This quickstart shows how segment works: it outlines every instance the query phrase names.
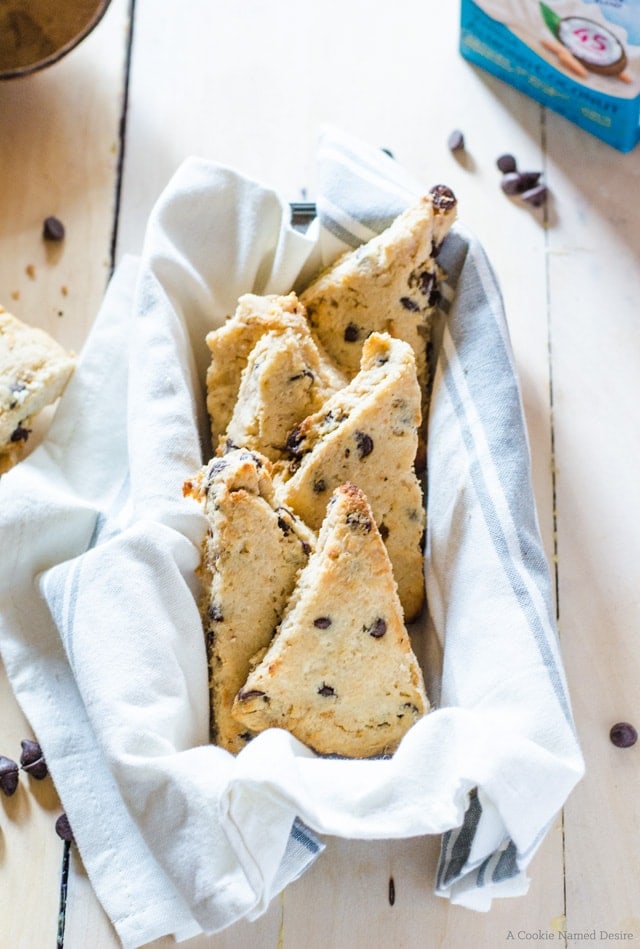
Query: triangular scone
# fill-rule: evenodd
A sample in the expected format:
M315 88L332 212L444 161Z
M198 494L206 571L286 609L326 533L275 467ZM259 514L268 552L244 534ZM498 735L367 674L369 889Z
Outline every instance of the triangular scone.
M243 728L256 732L272 726L286 729L318 753L364 758L393 752L409 727L429 709L422 675L406 630L389 559L365 495L352 484L340 485L331 498L315 551L301 575L280 627L264 658L248 677L234 703L233 712Z
M438 299L439 271L436 260L437 253L456 216L456 198L446 186L437 186L397 217L386 230L355 250L346 252L314 281L300 296L313 331L332 360L351 378L358 370L363 343L372 331L387 332L410 343L414 351L420 385L426 390L428 380L427 347Z
M289 328L304 338L309 336L309 328L304 309L293 292L286 296L246 294L240 297L235 313L219 328L207 334L206 339L211 355L211 360L207 373L207 407L211 423L212 443L215 449L221 436L225 431L231 419L239 390L243 371L255 345L264 334L271 331L282 332ZM345 380L329 363L326 357L319 353L322 375L328 385L335 389L344 384Z
M414 465L420 421L420 395L413 352L409 344L385 334L374 333L369 336L363 347L361 370L348 386L333 395L318 412L305 419L289 438L289 447L294 459L288 469L284 468L276 474L277 491L280 502L293 509L314 531L320 528L331 492L342 483L350 480L365 492L388 550L407 622L414 620L423 608L424 584L422 544L426 518L421 487L414 470Z
M321 362L317 347L310 334L287 327L280 331L272 330L264 334L252 349L242 375L236 403L229 424L218 445L218 454L222 454L230 447L246 447L261 452L274 462L286 456L286 443L288 435L305 417L316 411L336 389L328 381Z
M31 419L61 395L74 369L76 359L43 330L26 324L9 313L0 305L0 473L7 470L21 458L30 432Z
M315 542L315 535L288 510L276 504L267 459L245 450L238 450L214 460L192 481L185 485L185 492L201 500L209 522L208 534L203 547L201 573L205 591L202 608L208 658L212 719L212 738L219 745L234 753L240 750L251 736L230 715L234 697L250 672L252 656L268 645L279 622L300 570L305 565Z

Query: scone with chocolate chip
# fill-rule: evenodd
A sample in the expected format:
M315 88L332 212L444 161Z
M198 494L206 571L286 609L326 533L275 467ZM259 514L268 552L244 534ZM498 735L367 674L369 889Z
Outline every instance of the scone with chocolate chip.
M442 185L436 187L397 217L386 230L355 250L346 252L317 278L300 296L313 331L330 357L347 376L352 377L358 371L363 344L371 332L386 332L409 343L414 351L420 386L426 391L428 380L427 346L430 339L433 316L436 312L440 274L436 259L438 251L456 216L456 199L450 189Z
M205 591L201 608L206 639L210 687L212 739L233 754L240 750L251 736L230 714L235 695L249 674L251 658L268 645L279 622L300 570L305 565L315 542L315 535L290 511L276 502L271 481L269 460L259 455L245 450L236 450L212 461L183 490L201 502L209 524L202 554L201 575Z
M32 418L57 399L62 393L75 367L75 358L42 329L28 325L10 314L0 306L0 473L6 471L21 459L29 434Z
M332 494L314 553L301 573L278 632L262 660L247 678L232 707L241 728L255 733L269 727L282 727L320 754L364 758L392 753L406 732L429 708L422 675L405 627L389 558L365 495L353 484L344 484Z
M286 327L281 330L270 330L260 337L251 351L242 374L237 398L230 421L218 447L219 455L231 447L245 447L258 451L274 462L285 456L287 438L292 429L306 417L316 411L335 390L335 385L327 378L318 349L309 332Z
M292 460L288 466L276 466L276 490L281 503L292 509L314 530L320 529L328 499L335 488L349 480L366 493L389 554L407 622L414 620L423 608L424 584L422 544L426 518L421 487L414 468L421 413L421 395L416 375L414 353L408 343L381 333L372 333L364 343L360 371L350 383L327 400L321 409L304 420L290 435L288 445Z
M251 353L261 337L268 333L282 333L288 330L303 340L310 338L310 332L304 309L294 292L284 296L246 294L240 297L235 313L220 327L207 334L206 342L211 354L211 360L207 373L207 408L211 423L212 444L215 452L232 418L240 389L242 377ZM317 382L334 390L346 382L341 375L322 354L318 352ZM224 443L219 451L224 451Z

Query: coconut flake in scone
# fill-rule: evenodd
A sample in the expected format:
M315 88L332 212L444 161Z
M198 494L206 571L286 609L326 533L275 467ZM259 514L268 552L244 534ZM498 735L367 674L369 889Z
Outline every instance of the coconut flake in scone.
M407 622L415 620L424 603L423 540L426 517L421 486L414 469L421 413L421 396L416 374L414 354L409 344L386 334L372 333L363 344L361 370L350 383L331 397L318 412L308 417L291 433L288 445L293 459L289 466L279 466L274 477L279 501L297 513L314 531L320 529L328 499L335 488L348 481L357 485L367 496L391 560Z
M240 726L254 733L273 726L286 729L318 753L362 758L392 753L407 730L429 709L422 674L405 627L389 558L365 495L351 483L337 487L329 503L316 548L302 572L276 637L259 663L247 678L232 707Z
M317 347L309 332L286 327L281 330L270 330L260 337L251 351L243 371L237 398L229 424L218 445L219 455L231 447L246 447L260 452L275 462L286 455L286 441L291 430L306 417L316 411L335 390L335 386L327 379Z
M212 738L219 745L234 753L240 750L251 736L231 715L233 699L249 673L252 656L268 645L279 622L300 570L304 566L315 543L315 535L290 511L276 502L272 486L268 459L243 449L213 460L183 490L202 503L209 526L202 553L201 574L205 592L201 606L209 667Z
M207 334L206 341L211 354L211 360L207 373L207 407L211 423L212 443L215 451L232 418L241 383L242 375L253 349L262 336L269 332L283 332L288 329L304 338L310 335L304 309L294 292L285 296L246 294L240 297L235 313L220 327ZM324 383L334 389L344 384L344 379L329 363L320 352L320 374Z
M42 329L28 325L13 316L0 306L0 473L7 470L20 459L30 432L31 419L61 395L75 367L75 358Z
M433 318L437 308L440 273L435 257L456 216L456 198L448 187L439 184L398 216L386 230L355 250L346 252L333 264L318 276L300 296L313 331L330 357L350 378L358 371L363 343L372 331L387 332L410 343L414 351L419 381L425 392L428 381L427 345L430 339Z

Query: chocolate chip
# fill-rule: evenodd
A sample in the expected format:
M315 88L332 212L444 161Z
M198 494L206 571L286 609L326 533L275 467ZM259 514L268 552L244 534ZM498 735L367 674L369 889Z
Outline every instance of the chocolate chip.
M358 511L353 511L348 514L347 515L345 520L347 525L355 532L366 533L370 532L372 525L370 519L365 515Z
M326 491L327 487L325 480L320 478L314 480L312 484L312 488L313 492L317 494L322 493Z
M609 736L611 741L616 747L623 748L627 748L632 746L637 742L638 734L634 726L626 722L620 722L613 725L610 730Z
M208 608L207 613L209 618L214 622L224 622L224 616L221 609L219 605L214 603L211 603Z
M389 878L388 891L388 897L389 903L392 907L395 902L395 886L394 879L392 876Z
M504 193L511 196L520 193L521 189L520 180L520 175L516 172L508 172L501 178L500 186Z
M436 278L434 273L427 271L423 271L419 276L419 286L422 293L427 297L432 292Z
M452 152L463 150L465 147L465 142L463 133L459 129L455 129L450 134L447 140L448 147Z
M268 696L263 692L259 690L253 690L243 691L241 690L237 695L237 699L240 701L244 701L248 699L262 697L266 703L270 701Z
M525 172L519 172L520 188L521 193L526 191L538 184L541 176L541 172L535 171L527 171Z
M439 184L433 187L430 191L434 207L444 211L452 209L457 204L457 200L452 190L446 185Z
M335 695L335 690L330 686L323 683L322 687L318 689L318 694L319 694L325 697L331 696Z
M72 843L74 840L74 836L66 813L62 813L57 819L55 823L55 830L60 839L66 842Z
M288 536L291 531L292 527L290 523L281 515L278 515L277 520L277 524L280 530L283 532L284 536Z
M17 763L8 757L0 756L0 790L8 797L13 795L18 787L19 775L19 771Z
M359 458L362 459L369 455L373 451L374 445L373 439L367 434L360 431L355 431L355 437Z
M47 216L43 223L43 236L45 240L54 241L63 241L65 234L65 229L63 224L56 216Z
M517 165L516 160L513 155L509 153L506 153L499 156L496 163L499 170L504 173L509 173L517 170Z
M313 381L315 377L314 373L310 369L305 369L300 372L294 375L289 377L289 382L296 381L305 377L309 378Z
M387 630L387 623L382 617L378 617L371 626L365 628L373 638L378 638L384 636Z
M329 617L323 616L315 619L313 622L314 627L321 629L325 629L331 626L332 621Z
M384 522L379 525L379 533L384 542L388 538L389 534L389 528Z
M542 184L539 184L525 191L521 195L522 200L530 204L535 207L540 207L547 201L548 191L546 186Z
M10 442L15 443L21 441L27 441L30 434L31 430L26 428L19 424L12 433L10 437Z
M401 297L399 301L403 308L410 311L419 311L420 307L416 302L409 297Z
M20 764L23 770L35 779L40 780L44 779L48 773L48 769L42 751L38 742L29 739L21 740L22 753L20 759Z
M298 425L288 436L286 442L286 446L287 451L294 455L299 453L301 444L304 440L304 436L301 431Z
M350 322L345 328L344 333L344 341L349 342L356 342L359 338L360 332L358 326L355 324Z

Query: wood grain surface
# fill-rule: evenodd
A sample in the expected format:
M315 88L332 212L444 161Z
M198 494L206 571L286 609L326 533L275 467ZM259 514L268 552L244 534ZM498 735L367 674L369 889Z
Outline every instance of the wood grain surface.
M622 752L608 742L611 723L638 718L640 592L640 536L638 407L640 400L638 301L640 294L640 166L637 154L622 155L463 61L457 51L458 5L412 0L375 5L359 0L247 0L242 3L217 0L115 0L94 33L63 60L43 73L0 85L0 302L26 321L44 327L66 346L79 350L91 326L113 265L126 253L139 253L150 208L185 156L197 155L223 162L280 190L289 201L314 196L313 158L319 127L328 122L391 151L426 187L444 180L458 195L461 219L482 240L501 283L520 380L533 460L534 487L545 548L555 577L561 644L588 771L530 865L531 887L526 897L498 901L487 915L466 911L432 895L439 841L433 839L381 842L328 840L327 850L310 871L274 901L263 918L184 945L222 949L359 949L364 946L485 948L532 941L539 931L609 946L611 933L627 933L626 942L640 941L640 746ZM0 802L0 893L5 945L33 949L54 945L57 933L62 846L52 829L60 807L51 781L38 784L22 776L18 794ZM105 949L119 945L73 847L64 933L64 949ZM525 207L500 192L496 157L507 150L517 156L520 168L543 169L552 197L546 209ZM20 739L32 734L0 673L0 753L17 757ZM46 246L40 235L46 215L59 215L68 230L63 246ZM466 150L452 154L446 142L452 128L464 130ZM168 937L151 944L156 949L175 944Z

